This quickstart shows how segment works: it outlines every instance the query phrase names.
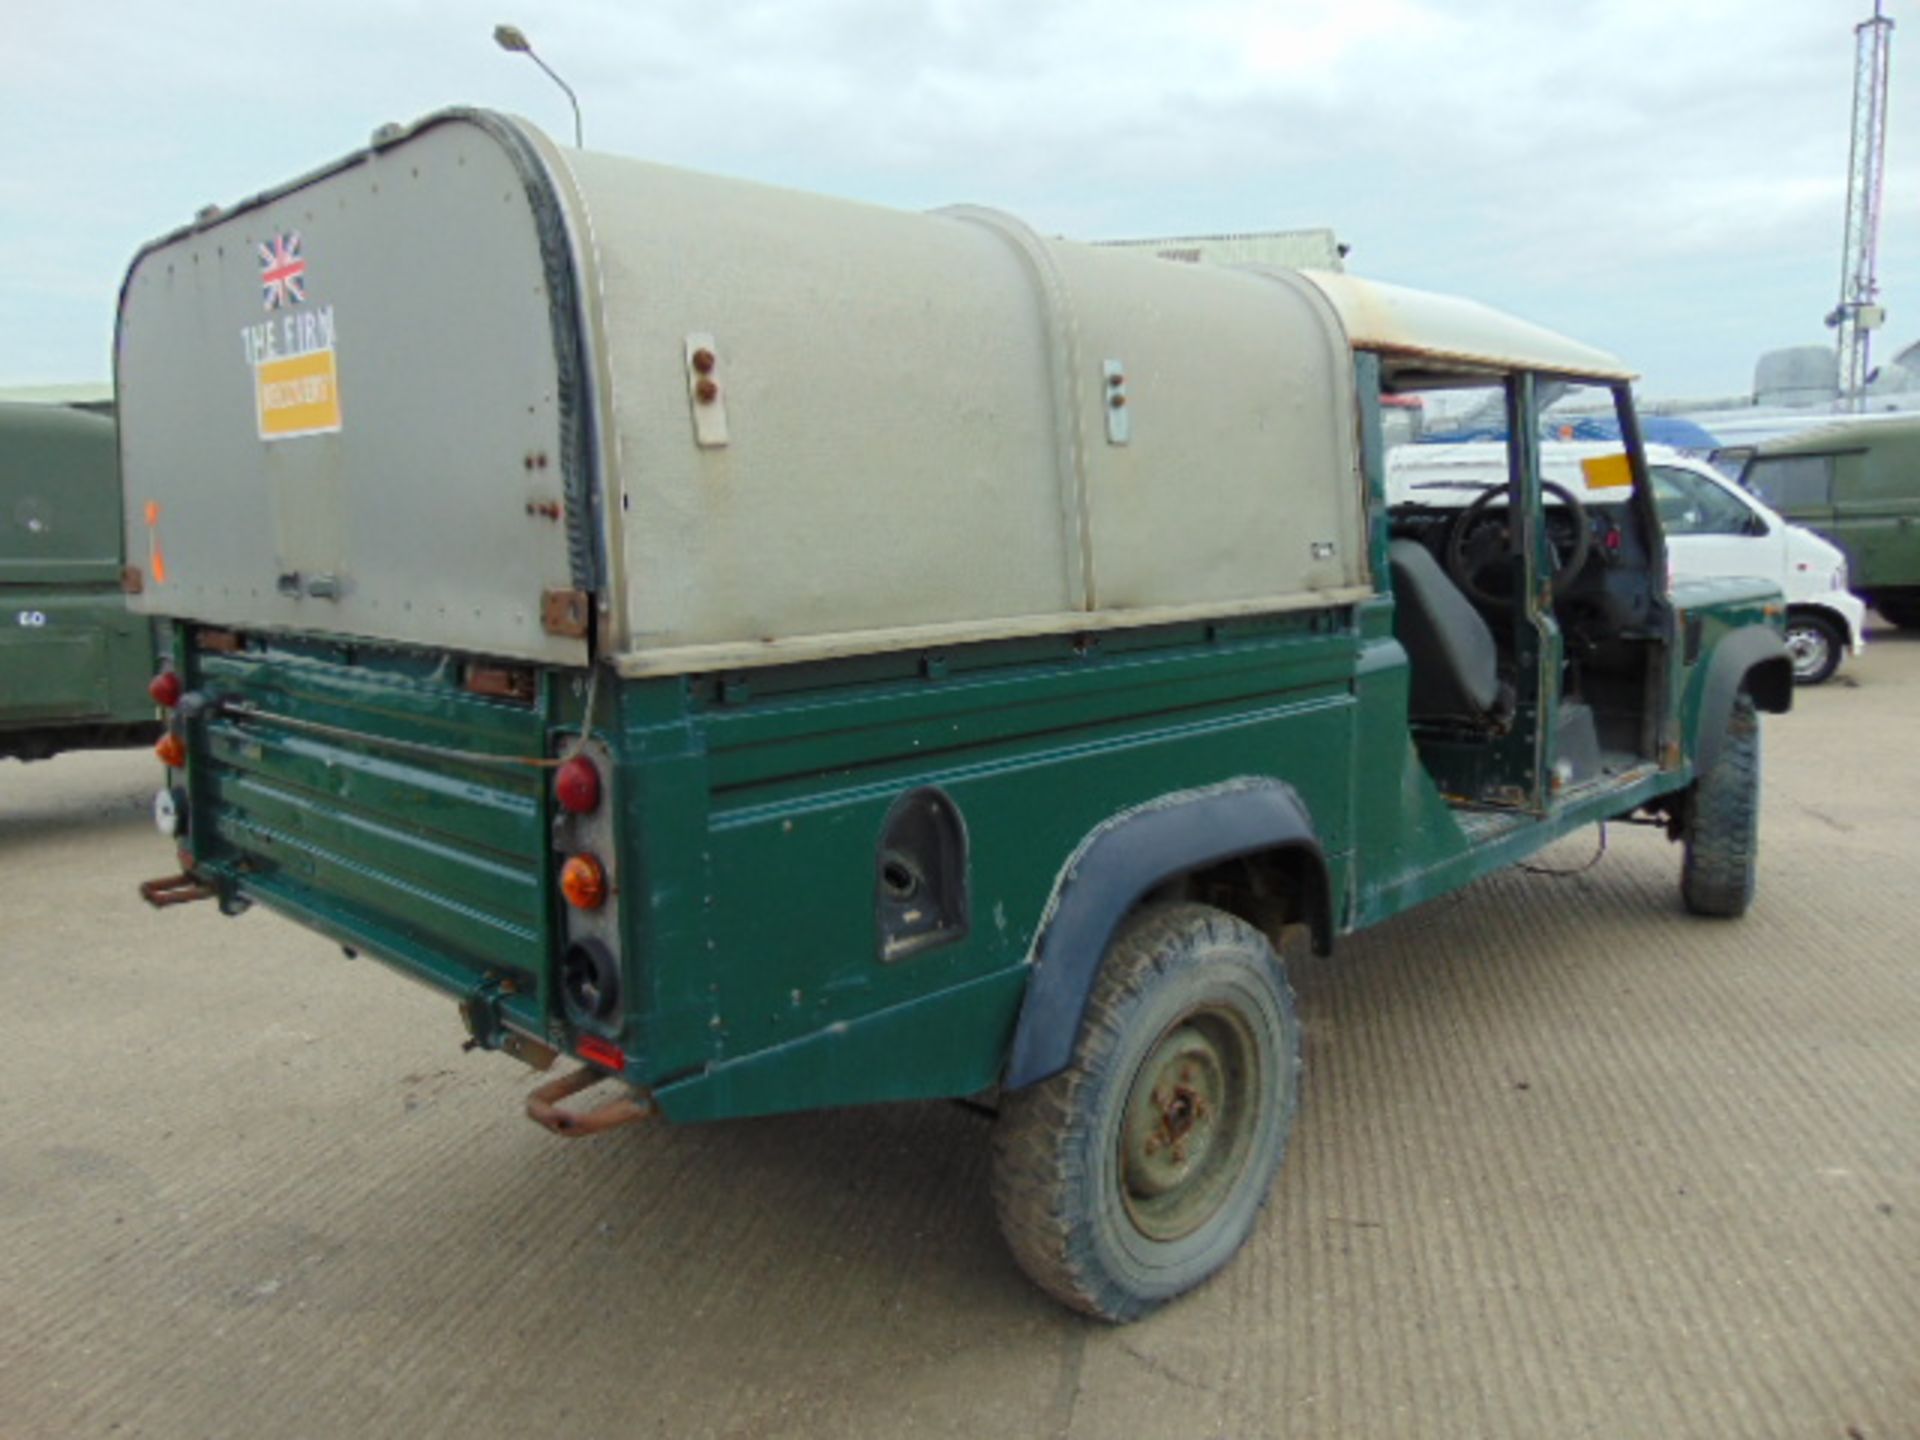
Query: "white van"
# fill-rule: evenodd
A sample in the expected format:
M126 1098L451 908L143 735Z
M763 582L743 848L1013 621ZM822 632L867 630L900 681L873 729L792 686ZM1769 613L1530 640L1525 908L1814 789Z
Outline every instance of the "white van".
M1645 451L1668 547L1670 575L1676 578L1755 576L1778 585L1789 603L1787 642L1798 684L1819 684L1834 674L1846 653L1859 654L1864 644L1865 604L1849 591L1846 560L1838 549L1809 530L1790 523L1707 464L1664 446L1648 445ZM1502 442L1404 445L1388 450L1387 480L1389 504L1468 505L1488 485L1506 483L1506 448ZM1621 452L1615 442L1542 444L1542 479L1565 487L1584 501L1611 498L1590 490L1582 462Z

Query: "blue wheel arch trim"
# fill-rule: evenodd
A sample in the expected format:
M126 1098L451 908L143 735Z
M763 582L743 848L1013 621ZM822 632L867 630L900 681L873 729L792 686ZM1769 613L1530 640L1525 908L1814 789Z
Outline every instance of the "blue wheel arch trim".
M1035 942L1031 977L1013 1038L1003 1082L1007 1089L1019 1089L1055 1074L1068 1064L1098 967L1122 921L1146 894L1171 878L1229 860L1286 850L1309 860L1308 912L1316 949L1325 954L1332 944L1331 894L1324 853L1304 804L1290 785L1257 777L1164 797L1109 819L1087 837L1064 869Z

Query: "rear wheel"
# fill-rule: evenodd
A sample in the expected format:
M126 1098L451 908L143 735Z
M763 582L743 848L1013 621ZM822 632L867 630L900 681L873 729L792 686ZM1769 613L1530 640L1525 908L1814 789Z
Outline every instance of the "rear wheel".
M1743 691L1736 699L1728 730L1713 766L1694 783L1683 830L1684 852L1681 890L1687 908L1697 914L1731 918L1746 912L1755 891L1760 771L1760 737L1758 713L1751 695Z
M1143 909L1122 928L1102 962L1068 1069L1004 1099L994 1138L993 1197L1003 1232L1018 1262L1043 1289L1075 1309L1113 1321L1133 1320L1205 1280L1231 1258L1252 1230L1283 1155L1298 1092L1300 1033L1278 959L1262 934L1234 916L1203 905L1180 903Z
M1838 667L1845 649L1846 637L1841 624L1817 612L1799 611L1790 615L1786 626L1785 645L1792 664L1795 684L1816 685L1828 680Z

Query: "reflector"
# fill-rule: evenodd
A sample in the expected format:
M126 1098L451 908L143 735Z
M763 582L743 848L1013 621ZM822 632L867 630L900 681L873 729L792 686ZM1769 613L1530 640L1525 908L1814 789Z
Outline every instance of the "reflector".
M170 788L162 788L154 797L152 811L155 826L164 837L173 838L184 833L186 826L186 802L184 793Z
M585 1035L578 1039L576 1050L581 1059L606 1069L616 1071L624 1068L624 1054L618 1046L597 1036Z

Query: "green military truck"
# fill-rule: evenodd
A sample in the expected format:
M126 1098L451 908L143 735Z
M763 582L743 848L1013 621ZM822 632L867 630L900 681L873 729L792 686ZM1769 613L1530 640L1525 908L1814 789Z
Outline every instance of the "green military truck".
M1716 452L1715 460L1736 471L1741 484L1790 521L1813 530L1839 547L1847 558L1849 587L1896 627L1920 630L1920 415L1847 419L1747 446Z
M1277 953L1368 927L1602 820L1643 819L1682 842L1685 903L1715 917L1742 913L1753 892L1760 711L1791 704L1779 595L1752 581L1708 581L1672 591L1624 366L1609 356L1472 304L1339 276L1180 265L1047 238L979 208L914 216L557 147L521 121L453 110L147 246L124 282L118 342L124 473L132 513L155 501L170 572L133 602L177 622L167 698L182 753L157 810L181 869L145 887L151 901L262 905L447 994L474 1048L582 1064L534 1090L528 1112L563 1136L657 1115L677 1124L882 1101L970 1097L995 1109L995 1203L1020 1264L1065 1303L1114 1320L1141 1315L1224 1265L1250 1231L1281 1158L1298 1089L1300 1032ZM1542 494L1534 423L1513 423L1510 474L1467 506L1385 505L1379 396L1488 389L1524 418L1569 379L1610 391L1627 440L1603 504ZM594 1109L561 1104L604 1078L618 1087Z
M114 420L105 415L63 404L0 402L0 758L42 759L70 749L150 744L162 734L148 690L156 659L152 621L128 611L122 593L122 521Z

